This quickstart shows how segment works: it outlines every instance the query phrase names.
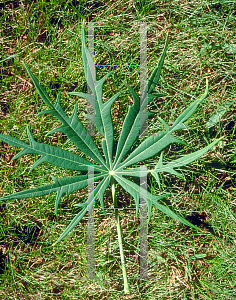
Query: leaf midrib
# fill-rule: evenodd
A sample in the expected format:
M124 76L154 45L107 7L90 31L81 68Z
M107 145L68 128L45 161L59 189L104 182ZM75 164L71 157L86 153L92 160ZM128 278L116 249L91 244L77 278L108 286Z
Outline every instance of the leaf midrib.
M140 156L143 152L147 150L155 144L156 142L154 143L150 146L149 147L144 149L143 151L139 153L135 156L129 161L125 162L124 160L123 164L120 164L120 167L116 170L119 170L122 166L122 168L127 167L127 163L129 167L129 165L130 161L134 160L136 157ZM168 131L162 138L157 141L158 142L159 142L163 139L164 139L169 135L171 135L174 130L173 128L172 130ZM130 156L132 154L131 152Z
M55 105L53 105L53 107L62 118L65 122L65 123L69 124L66 126L69 126L79 139L81 139L83 142L90 150L98 159L107 170L107 168L105 162L101 161L101 160L93 150L93 147L92 150L88 144L87 145L86 139L82 139L73 128L70 123L65 120L64 116L60 114L59 110L56 107L55 109ZM64 113L67 119L70 120L66 115L65 113ZM82 124L81 122L81 124L85 130L86 130ZM79 119L76 121L80 122ZM93 139L92 141L94 142ZM97 148L96 144L95 145Z

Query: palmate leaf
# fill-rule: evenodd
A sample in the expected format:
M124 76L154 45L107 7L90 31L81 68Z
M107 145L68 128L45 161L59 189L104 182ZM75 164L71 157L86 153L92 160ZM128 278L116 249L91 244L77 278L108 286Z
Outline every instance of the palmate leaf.
M141 108L139 102L139 97L133 89L129 85L125 83L131 94L133 99L133 105L129 107L128 113L124 121L120 137L118 143L114 164L115 166L119 163L129 150L139 135L139 132L145 122L145 118L140 118L140 112L144 110L145 101L144 97L148 96L148 104L152 101L157 97L161 97L165 94L153 92L154 87L155 87L159 80L167 49L168 41L168 35L167 37L164 49L160 59L157 66L152 73L148 82L147 95L145 91L141 97Z
M55 243L60 242L81 220L85 215L87 211L91 212L93 202L97 199L104 210L104 194L109 185L115 181L122 187L134 198L137 215L138 213L140 196L147 200L148 208L148 215L150 220L153 205L168 216L190 227L197 228L182 217L173 212L162 200L170 194L153 195L126 177L138 177L147 176L148 171L155 178L160 186L159 173L166 172L179 176L180 174L175 170L198 159L220 140L216 140L200 150L163 165L163 154L159 159L154 170L140 171L140 167L126 169L155 155L172 143L186 143L172 135L176 131L186 128L184 122L188 120L196 110L199 104L206 98L208 91L208 82L206 82L206 89L204 94L181 113L172 125L168 125L166 121L159 119L164 126L163 130L146 138L133 152L129 153L132 146L138 137L145 120L139 117L144 108L145 92L141 96L141 107L137 93L129 85L125 84L133 99L133 105L129 107L128 113L124 121L115 154L113 159L113 126L111 116L111 106L123 91L117 93L104 103L102 97L103 84L110 73L96 81L95 66L91 55L86 48L84 28L82 28L82 55L86 80L92 94L74 92L69 93L86 99L95 107L95 125L98 131L103 137L101 141L103 153L101 153L93 140L78 118L77 113L77 103L70 117L68 117L60 105L60 92L57 96L56 103L52 102L48 94L25 63L25 67L43 101L50 109L38 114L51 114L60 121L62 125L50 131L48 135L57 132L63 132L75 145L80 151L90 157L93 162L69 151L52 146L36 142L27 127L27 132L30 144L25 143L15 138L0 133L0 139L13 146L23 148L13 159L29 153L36 154L42 156L32 165L31 170L45 162L64 168L80 172L85 170L86 174L62 179L58 179L52 176L54 183L20 192L2 197L0 201L44 196L53 192L57 192L55 204L55 212L57 212L62 195L68 195L80 189L84 188L91 183L95 183L94 191L88 196L88 202L79 203L75 205L81 209ZM163 94L156 92L155 88L159 80L167 49L168 37L167 37L164 49L158 64L152 73L148 82L147 93L149 103L157 97L163 96ZM89 171L94 170L94 178L89 177Z

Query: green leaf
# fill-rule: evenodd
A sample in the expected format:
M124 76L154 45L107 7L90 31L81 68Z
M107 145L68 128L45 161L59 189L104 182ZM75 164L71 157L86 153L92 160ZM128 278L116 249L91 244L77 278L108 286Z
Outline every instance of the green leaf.
M88 102L90 98L90 103L94 102L95 104L95 124L100 134L104 136L105 132L104 123L102 119L102 103L103 105L102 96L102 91L103 85L107 77L111 75L112 73L111 71L98 81L96 81L95 65L93 59L86 46L85 37L84 26L83 24L82 31L82 56L84 67L84 71L87 82L92 94L93 100L92 99L90 95L90 97L86 96L88 100ZM81 94L80 97L82 96Z
M87 175L79 175L81 176L67 177L69 178L59 179L55 179L55 183L47 185L19 192L6 196L0 198L0 201L8 200L13 199L32 198L35 197L44 196L53 192L57 192L57 194L55 204L55 211L57 215L57 211L58 207L62 195L66 193L68 197L68 195L77 190L83 188L94 181L100 179L104 177L104 175L97 175L93 178L92 179L88 179Z
M87 208L83 208L73 219L62 234L60 236L57 241L53 244L52 245L53 247L58 243L64 238L68 235L68 233L72 231L72 230L82 219L87 212Z
M173 143L180 143L185 144L184 142L176 138L171 135L171 132L167 132L163 131L162 132L158 132L157 134L152 135L145 140L127 157L124 162L120 164L120 168L121 166L123 168L144 160L153 156L162 150L170 144Z
M96 144L78 118L77 111L78 104L75 104L72 114L69 118L61 107L60 100L61 94L57 94L56 103L52 102L47 92L25 64L26 69L34 84L40 96L49 109L38 114L51 114L63 124L50 131L47 135L57 132L62 132L73 142L76 147L93 160L95 164L74 153L53 146L37 143L27 127L27 132L30 144L25 143L15 138L0 134L0 139L13 146L23 148L13 159L28 153L37 154L41 156L33 165L31 171L44 161L65 169L84 172L89 174L59 179L51 175L54 183L1 197L0 201L43 196L57 191L55 202L55 213L57 213L61 198L64 194L68 195L91 184L97 184L90 194L89 193L87 202L74 204L81 208L80 212L76 215L60 236L54 245L62 240L83 218L87 211L91 212L95 200L99 199L100 205L104 210L104 193L111 182L114 204L116 200L114 179L135 199L136 213L138 214L140 197L147 201L148 209L148 216L150 220L153 205L168 216L188 226L199 229L171 210L162 200L171 194L164 194L157 196L150 193L126 177L143 177L151 173L160 185L159 172L167 172L179 176L183 176L175 170L190 163L199 158L220 140L213 142L205 148L167 163L163 163L163 152L162 152L154 170L143 170L138 166L127 169L126 168L154 156L172 143L180 143L185 144L185 142L173 136L174 132L186 128L184 122L188 120L196 110L199 104L206 98L208 91L208 83L206 79L206 89L204 94L183 111L170 127L163 119L159 119L165 129L148 137L126 157L125 156L134 144L145 121L141 116L145 105L157 98L165 95L154 90L160 78L168 43L168 35L166 39L164 48L157 66L153 71L148 82L147 90L142 93L141 99L129 85L125 84L133 99L133 103L130 107L124 121L119 139L116 148L113 144L114 140L111 113L111 108L114 102L123 91L119 91L107 101L103 103L103 86L107 78L111 73L107 74L99 80L96 80L96 73L94 61L86 46L84 25L82 31L82 55L85 76L90 90L88 93L74 92L68 94L86 99L95 108L95 125L99 133L103 136L101 144L101 154ZM92 168L94 176L88 177ZM113 150L115 157L113 161ZM153 112L148 112L150 116Z
M127 115L124 121L121 132L118 142L114 164L116 164L117 160L120 161L125 154L126 154L129 149L128 147L124 148L124 145L130 132L130 131L134 124L134 122L139 112L139 98L137 94L135 92L128 84L124 83L127 87L132 95L133 99L134 102L132 106L129 106L128 114ZM118 160L118 158L120 155L120 159Z
M108 161L110 169L112 168L112 162L113 142L113 128L111 116L111 107L114 102L117 98L122 92L119 92L112 97L105 103L102 106L102 112L101 110L102 119L104 127L105 138L106 146L106 152L108 157Z
M114 176L115 180L134 198L136 207L136 215L138 215L139 207L139 201L140 197L147 201L147 199L154 199L159 200L164 198L170 194L155 196L152 195L143 188L139 186L135 183L131 181L117 173L115 173Z
M162 119L159 117L158 116L159 121L163 124L164 127L167 132L170 130L170 126Z
M111 107L114 102L119 96L123 91L119 92L112 97L105 103L103 103L102 98L102 91L103 85L106 79L112 72L108 73L102 78L98 81L96 81L95 66L91 55L88 50L86 46L85 40L84 25L82 28L82 60L83 58L85 76L92 93L92 97L87 94L77 93L80 97L85 97L91 104L93 99L95 102L95 124L99 132L104 136L106 145L106 151L108 160L107 163L111 169L112 165L112 161L113 139L113 129L111 117Z
M96 194L96 197L99 199L101 208L104 210L104 194L106 190L109 185L111 180L111 176L108 176L104 178L101 182L98 190Z
M46 104L52 108L53 108L53 106L50 100L50 98L45 89L40 85L38 80L33 74L25 62L24 61L24 65L27 71L33 82L33 83L37 90L40 96L44 102Z
M30 145L23 142L15 138L6 135L0 134L0 140L1 140L13 146L22 148L24 149L12 158L16 159L21 156L29 153L41 155L41 158L36 161L33 165L30 170L31 171L36 167L42 163L47 162L62 168L80 171L82 170L85 171L88 169L87 165L93 165L96 171L104 171L105 169L101 167L94 165L90 162L75 154L57 147L41 143L37 143L33 138L28 128L27 129L27 133L30 143Z
M136 167L138 168L127 169L123 170L125 169L119 169L115 171L115 174L118 176L129 176L138 177L142 177L146 176L148 171L141 170L140 166Z
M60 103L60 92L57 97L56 104L51 104L52 109L40 112L38 115L43 114L51 114L58 118L58 119L64 124L50 131L47 135L52 134L56 132L61 132L67 135L67 136L80 150L88 155L98 163L106 167L106 165L96 145L91 137L79 120L77 114L77 103L75 106L72 114L70 118L68 118L62 109Z
M95 144L90 136L87 131L80 122L77 115L77 104L75 105L74 110L72 115L69 119L62 109L60 103L60 92L57 97L56 104L51 103L50 99L45 89L41 86L36 78L32 73L26 64L24 64L38 92L42 99L46 104L52 108L51 110L43 111L38 114L38 115L50 113L58 118L63 124L62 126L51 131L47 134L51 134L55 132L61 132L65 133L78 148L82 151L86 153L97 162L101 164L106 165L105 164Z
M158 199L153 198L156 197L152 195L152 197L150 197L151 202L155 205L156 208L162 212L167 215L171 218L176 220L185 225L193 228L199 230L199 228L188 221L182 217L178 215L175 213L165 205L158 203Z
M208 82L206 79L206 89L204 94L200 98L196 100L186 109L181 114L170 128L165 122L164 125L168 130L160 132L156 134L149 137L145 140L125 159L123 163L118 166L123 168L144 160L153 156L158 153L170 144L173 143L180 143L185 144L184 142L176 138L171 135L174 131L180 130L185 128L184 122L190 118L197 108L200 103L206 98L208 91Z
M200 229L189 222L185 219L175 213L171 210L165 205L159 203L160 200L170 195L171 194L166 194L157 196L153 195L143 188L139 186L131 181L121 176L119 176L115 175L114 177L116 180L126 191L130 193L135 200L136 206L136 213L138 213L139 205L139 201L140 197L141 197L148 202L149 218L149 220L151 216L150 213L153 205L162 212L172 218L182 223L195 229Z
M199 104L207 97L208 93L208 80L206 77L206 86L205 93L199 98L194 101L189 107L184 110L176 120L172 126L171 126L170 130L177 130L176 128L182 129L186 127L184 125L183 123L189 119L193 114L196 110Z
M145 122L145 118L140 118L140 110L142 111L144 109L143 105L139 108L139 98L135 91L128 84L124 83L129 90L132 96L133 100L133 105L129 106L129 110L124 122L121 133L118 143L117 150L113 166L119 165L120 162L127 153L139 135L139 132ZM163 51L157 67L154 69L148 81L148 89L147 93L148 99L148 103L152 101L155 98L164 96L165 94L153 92L153 90L158 82L160 77L161 69L163 65L167 49L168 41L168 36L167 36L164 49ZM144 104L145 103L144 98L146 95L145 91L141 98L141 103Z
M219 124L219 122L222 117L230 108L233 104L235 100L232 100L227 102L219 108L216 112L209 120L205 125L208 130L210 129L208 128L214 127L218 122Z
M93 106L95 102L94 95L88 94L89 93L75 92L70 92L67 94L77 96L86 100Z
M151 94L153 90L158 82L160 77L161 71L164 61L165 58L168 45L168 33L167 36L165 43L164 49L161 56L157 66L152 73L148 82L148 94Z
M174 168L178 168L189 164L198 159L206 153L215 145L219 142L222 138L216 140L207 146L197 151L184 156L176 160L170 162L164 165L162 164L163 155L161 155L161 156L158 163L153 171L151 171L151 173L156 179L157 177L159 172L165 172L184 178L181 174L175 171Z
M90 211L91 214L91 211L92 205L96 198L99 198L102 208L104 209L104 205L103 198L104 193L110 181L110 176L107 176L109 177L103 179L89 195L88 200L89 205L85 205L87 204L86 203L80 204L76 204L73 206L79 206L84 208L78 213L60 236L57 241L53 244L53 246L59 242L71 232L74 227L79 223L87 211Z

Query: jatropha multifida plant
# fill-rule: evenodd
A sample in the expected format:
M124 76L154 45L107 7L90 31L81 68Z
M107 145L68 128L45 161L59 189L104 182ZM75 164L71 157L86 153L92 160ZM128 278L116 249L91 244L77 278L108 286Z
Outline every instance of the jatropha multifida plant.
M162 150L173 143L186 144L182 140L174 136L175 131L188 128L184 123L191 117L201 102L206 98L208 91L208 84L206 80L206 89L204 94L196 100L178 116L172 125L168 125L163 119L159 118L165 129L146 137L131 153L130 149L139 136L140 131L144 124L146 118L140 118L140 114L144 109L144 104L139 104L139 97L129 85L125 84L133 99L133 103L130 107L124 121L116 148L115 148L113 126L111 115L112 105L122 92L118 92L107 101L103 102L103 85L110 73L97 81L94 70L95 66L91 55L86 46L84 28L82 28L82 55L85 77L91 93L73 92L69 94L85 99L91 104L95 101L95 126L98 132L102 137L101 143L102 151L99 150L93 139L77 117L77 104L75 104L71 117L67 116L60 105L61 93L57 94L56 101L52 102L47 92L32 73L25 63L25 67L44 103L49 106L49 110L42 111L38 114L51 114L63 124L51 131L47 135L57 132L63 132L75 145L80 151L90 157L91 161L69 151L53 146L36 142L27 127L29 143L25 143L18 139L0 133L0 140L23 149L13 159L30 153L42 156L32 165L30 172L44 162L63 168L78 171L78 175L59 179L52 176L54 183L0 197L1 201L42 196L52 193L57 192L55 203L55 214L57 212L61 197L65 194L68 195L85 187L92 182L97 182L94 190L84 202L76 204L81 209L78 213L60 236L54 245L62 240L81 220L87 212L92 210L92 204L96 199L100 202L100 206L104 209L104 193L107 188L111 188L114 207L117 207L115 184L119 184L135 199L136 212L138 213L140 196L147 200L149 220L153 205L162 212L190 227L197 228L185 219L175 213L161 200L170 194L154 195L126 177L142 177L150 173L160 186L160 174L164 172L183 177L176 169L191 163L203 155L216 144L219 140L214 141L202 149L167 163L164 162ZM161 96L154 90L159 80L167 48L168 36L158 64L153 71L148 81L147 91L148 103ZM124 293L129 293L128 282L127 278L118 210L115 211L122 269L124 281ZM155 168L143 170L136 164L142 162L160 153ZM88 169L94 171L94 178L88 178Z

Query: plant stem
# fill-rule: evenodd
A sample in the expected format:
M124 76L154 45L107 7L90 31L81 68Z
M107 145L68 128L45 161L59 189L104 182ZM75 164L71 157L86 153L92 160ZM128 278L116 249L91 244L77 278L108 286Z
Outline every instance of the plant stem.
M126 270L124 253L123 249L122 238L122 234L119 217L118 210L115 210L115 215L117 227L118 239L119 247L120 251L121 265L123 274L124 286L124 290L125 294L126 294L130 293L128 283L127 275ZM111 177L112 198L113 200L114 208L117 208L117 201L115 187L115 182L113 177Z

